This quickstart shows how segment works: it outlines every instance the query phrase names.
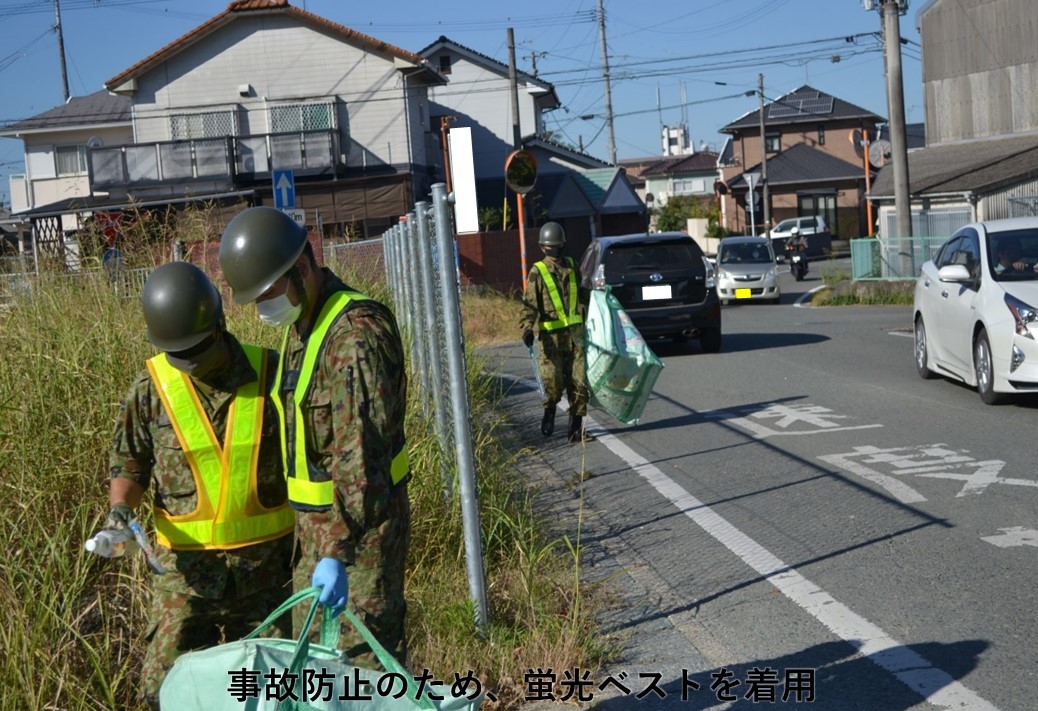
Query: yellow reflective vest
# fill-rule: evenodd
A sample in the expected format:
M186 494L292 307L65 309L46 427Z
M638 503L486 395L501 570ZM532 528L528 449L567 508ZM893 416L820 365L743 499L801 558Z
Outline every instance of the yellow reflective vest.
M334 501L334 484L331 474L314 466L307 458L304 419L302 411L324 341L337 318L352 302L371 299L357 291L336 291L321 308L305 346L296 384L292 392L291 404L293 409L294 432L288 433L284 409L280 394L283 372L291 326L286 328L273 388L275 405L280 421L281 449L287 478L289 503L295 508L305 510L326 510ZM393 485L400 483L410 472L405 444L392 460L390 476Z
M216 436L189 377L169 364L163 353L146 361L148 369L193 474L197 495L197 508L189 514L174 516L156 506L154 513L157 540L162 545L175 550L232 549L278 538L293 531L295 520L294 511L285 503L269 509L261 504L256 489L257 469L265 395L266 348L242 345L246 355L258 378L239 387L229 409L222 447Z
M568 283L569 287L568 299L569 309L567 313L555 282L546 265L543 261L538 261L534 265L538 270L547 289L557 316L556 320L540 322L540 330L549 331L557 330L580 324L584 322L578 311L578 296L576 270L572 258L567 257L566 261L570 268Z

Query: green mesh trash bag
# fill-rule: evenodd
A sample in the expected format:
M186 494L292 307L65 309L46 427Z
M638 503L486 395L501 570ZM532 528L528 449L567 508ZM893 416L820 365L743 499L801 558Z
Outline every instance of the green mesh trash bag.
M462 689L452 680L438 685L432 680L421 684L381 646L358 618L347 609L342 615L358 630L386 671L374 671L354 666L342 651L338 651L339 619L323 619L319 644L310 643L309 632L318 608L321 589L315 587L297 593L284 602L246 638L211 648L187 653L177 659L160 689L160 705L164 711L388 711L477 711L483 700L482 688L475 678ZM268 639L257 636L283 614L288 614L295 605L312 599L311 607L298 640ZM453 697L455 685L460 693Z
M591 403L626 424L637 424L664 364L649 347L619 302L607 286L605 290L592 290L585 325L587 378L591 396Z

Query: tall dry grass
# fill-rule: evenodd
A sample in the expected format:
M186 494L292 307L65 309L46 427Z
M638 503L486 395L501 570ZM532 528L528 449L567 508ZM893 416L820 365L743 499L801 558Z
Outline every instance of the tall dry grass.
M42 280L0 315L0 597L4 619L0 627L0 711L137 709L136 679L144 649L150 574L139 557L109 562L84 553L81 543L101 525L107 508L107 460L117 406L152 350L145 337L137 295L119 296L102 275ZM547 538L522 479L491 382L471 352L468 361L487 581L493 619L484 638L474 635L473 612L469 602L460 511L456 500L445 504L440 483L442 452L421 412L414 386L407 424L413 468L413 534L407 585L411 665L451 680L453 672L475 671L499 696L499 709L513 708L523 695L523 674L528 668L593 669L604 651L594 640L593 601L579 585L576 537ZM494 298L474 305L479 318L465 325L470 343L479 340L476 334L516 332L515 306ZM258 323L253 309L226 306L229 326L242 341L277 346L278 334ZM359 282L353 284L385 299L386 289Z

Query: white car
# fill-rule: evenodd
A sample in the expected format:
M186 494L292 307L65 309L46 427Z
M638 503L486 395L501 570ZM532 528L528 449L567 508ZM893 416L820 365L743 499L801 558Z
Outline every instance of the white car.
M1038 392L1038 270L1038 218L1029 217L974 223L961 228L921 269L914 292L914 351L917 371L924 379L938 374L952 377L976 387L981 398L986 404L999 404L1011 393Z
M721 240L716 259L716 281L718 297L724 305L731 300L762 300L775 304L779 303L781 295L774 253L770 240L764 237L744 236L730 236Z

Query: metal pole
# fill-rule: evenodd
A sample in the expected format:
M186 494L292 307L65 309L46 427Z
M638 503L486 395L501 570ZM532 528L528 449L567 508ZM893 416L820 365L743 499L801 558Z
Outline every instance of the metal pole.
M763 73L759 74L758 92L759 96L759 125L760 129L762 158L761 163L761 177L763 208L763 221L762 232L766 237L770 228L770 217L769 190L767 178L767 149L765 129L764 106L764 92Z
M420 377L421 398L423 414L428 421L429 415L429 401L432 396L429 375L430 370L427 355L426 343L428 339L424 337L422 325L425 319L423 277L421 273L421 262L417 243L418 235L415 212L410 212L407 217L406 230L405 234L408 242L409 265L413 288L412 335L412 347L416 354Z
M478 499L475 471L463 336L460 320L460 305L457 290L457 275L454 260L454 239L444 183L435 183L431 187L437 241L439 249L439 274L443 308L444 335L447 348L448 374L454 407L454 434L459 480L459 487L470 595L474 605L477 628L484 629L489 623L488 601L486 593Z
M405 303L407 334L410 346L411 366L412 377L418 374L420 383L421 361L416 336L416 329L417 325L414 316L418 312L416 308L417 299L414 275L414 261L411 254L411 241L409 237L410 227L406 221L401 224L401 244L402 250L403 280L406 296Z
M436 311L432 253L430 241L429 219L430 209L428 202L420 201L416 204L417 228L417 240L425 313L426 338L423 339L428 347L428 360L432 387L429 393L433 400L437 440L441 443L441 449L445 451L449 445L447 403L442 391L444 387L443 371L440 356L443 328ZM445 500L449 501L453 493L452 477L445 456L441 460L441 475Z
M885 51L887 70L887 92L890 121L891 155L894 174L895 207L897 215L899 238L910 238L912 234L911 209L905 127L903 86L899 21L899 5L896 1L887 0L882 7L884 24ZM908 266L907 274L913 273L911 250L901 250L909 255L902 258L902 266Z

